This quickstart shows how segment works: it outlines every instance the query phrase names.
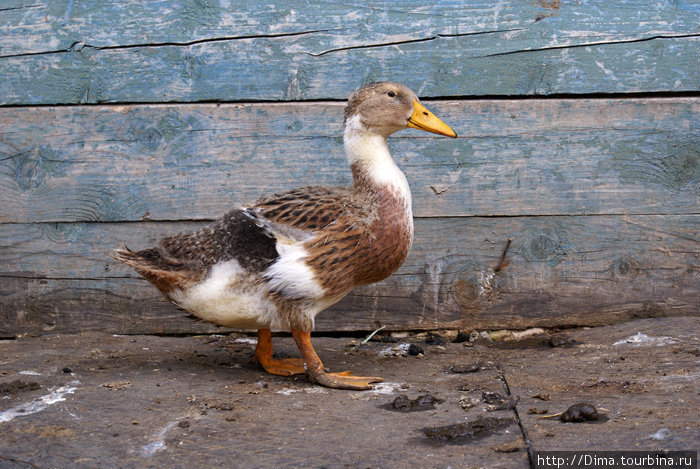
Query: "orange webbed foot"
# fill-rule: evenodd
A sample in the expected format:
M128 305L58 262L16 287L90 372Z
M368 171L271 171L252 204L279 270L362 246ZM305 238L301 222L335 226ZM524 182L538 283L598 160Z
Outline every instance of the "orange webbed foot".
M275 375L284 376L288 376L305 373L304 363L302 359L291 358L287 359L277 359L273 358L262 361L256 357L255 360L266 372Z
M310 341L310 333L292 329L292 334L300 350L306 366L306 372L312 382L328 388L354 390L367 390L373 388L372 383L384 381L379 377L370 377L354 376L348 371L334 373L326 372L320 359L316 353Z
M376 383L384 381L381 377L369 377L355 376L346 371L347 372L333 373L325 372L317 374L309 374L310 380L313 382L328 388L354 390L366 390L373 389L372 383Z
M303 374L306 372L303 360L299 358L277 359L273 357L273 350L271 340L271 331L268 329L260 329L258 332L258 342L253 360L260 365L267 372L274 375L287 376L298 374Z

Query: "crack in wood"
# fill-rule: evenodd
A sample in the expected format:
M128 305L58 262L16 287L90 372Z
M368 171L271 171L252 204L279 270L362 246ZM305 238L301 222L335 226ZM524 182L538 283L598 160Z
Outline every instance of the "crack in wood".
M317 53L306 52L307 55L314 57L319 57L331 53L350 50L376 48L389 47L408 44L412 44L432 41L443 38L447 38L473 36L520 31L525 30L521 28L515 28L513 29L492 30L467 33L449 34L437 34L433 36L423 38L398 41L394 41L383 43L358 45L342 47L330 49Z
M451 216L447 215L429 215L413 216L414 220L431 220L435 219L454 220L504 219L571 218L597 217L602 218L634 216L632 217L661 217L668 216L668 213L639 212L611 213L573 213L509 214L472 214ZM131 223L138 224L146 222L151 223L163 223L163 224L184 222L189 223L212 223L216 218L204 217L156 218L149 216L147 220L139 218L133 219L111 219L107 220L89 219L55 219L20 221L0 220L0 227L4 225L40 225L48 223L75 224L124 224ZM700 212L674 212L672 216L700 216ZM645 226L624 220L632 225ZM655 230L661 233L663 231Z
M73 52L79 52L84 49L105 50L118 50L148 48L171 47L189 47L202 44L234 41L254 39L277 38L301 36L320 33L338 31L338 29L321 29L286 33L265 34L238 36L231 36L201 39L184 42L167 41L163 42L100 46L96 46L85 43L82 41L75 41L66 49L32 52L17 54L0 55L0 59L25 57L68 53Z
M668 35L656 35L648 37L634 39L592 42L585 43L543 47L541 48L517 50L482 55L471 57L480 59L511 55L523 53L528 53L557 50L572 49L587 47L594 47L611 45L639 43L647 42L655 40L670 39L675 39L696 38L700 36L697 32L692 34Z
M262 105L271 104L284 106L293 105L342 104L347 102L347 98L326 98L286 99L282 100L276 99L220 99L194 99L190 101L173 100L169 101L130 101L122 100L110 102L87 102L78 104L70 102L62 103L34 104L29 105L25 103L17 104L13 103L5 104L0 103L0 109L21 109L84 108L88 107L99 108L121 108L125 106L172 106L170 107L201 105ZM557 93L534 95L454 95L446 94L438 96L423 95L421 101L449 102L454 101L483 101L488 100L497 102L504 101L557 101L574 99L591 101L659 99L700 98L700 91L645 91L613 92ZM461 133L456 139L487 139L492 137L483 135L465 134ZM396 135L391 138L429 139L434 137L417 135ZM336 138L334 137L319 137L323 138ZM117 142L121 140L111 140Z
M0 8L0 12L14 11L21 10L26 10L40 8L42 7L39 5L28 5L26 6L10 7L4 8Z

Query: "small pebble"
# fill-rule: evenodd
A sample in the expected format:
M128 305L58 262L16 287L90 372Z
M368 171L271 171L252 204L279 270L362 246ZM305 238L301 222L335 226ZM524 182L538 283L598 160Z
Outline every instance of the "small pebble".
M409 355L416 356L420 354L424 354L424 353L423 349L419 346L415 344L410 344L410 345L407 351Z
M72 369L68 367L65 367L62 369L63 373L70 374L68 373L72 373Z
M187 420L183 420L177 423L178 427L183 428L189 428L190 426L190 422Z

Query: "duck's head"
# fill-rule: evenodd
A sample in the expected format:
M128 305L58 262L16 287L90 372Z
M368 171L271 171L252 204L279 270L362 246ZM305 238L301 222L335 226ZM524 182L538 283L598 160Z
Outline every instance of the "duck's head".
M386 137L399 130L410 127L451 137L456 137L456 133L422 105L414 92L404 85L392 82L375 82L367 85L357 90L350 96L345 111L344 126L360 126L363 130Z

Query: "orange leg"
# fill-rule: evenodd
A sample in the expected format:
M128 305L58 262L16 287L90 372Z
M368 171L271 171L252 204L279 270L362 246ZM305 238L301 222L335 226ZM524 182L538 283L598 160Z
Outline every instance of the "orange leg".
M273 358L273 348L271 340L271 333L270 329L258 329L258 341L254 357L254 361L261 365L268 373L276 375L287 376L306 373L303 359L294 358L286 359L279 359Z
M316 353L310 341L310 333L292 329L292 334L301 352L306 367L306 371L311 381L326 387L339 389L360 390L373 389L371 383L384 381L379 377L366 377L354 376L349 372L331 373L325 372L322 362Z

